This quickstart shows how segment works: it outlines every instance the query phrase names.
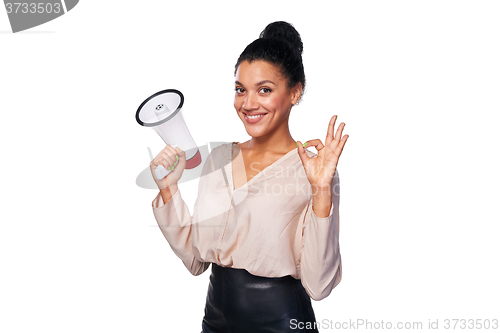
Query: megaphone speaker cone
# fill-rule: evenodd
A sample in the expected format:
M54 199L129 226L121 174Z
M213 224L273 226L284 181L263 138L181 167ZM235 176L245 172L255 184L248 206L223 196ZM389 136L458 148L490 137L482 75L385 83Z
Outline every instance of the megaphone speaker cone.
M176 116L180 112L184 102L184 96L180 91L173 89L167 89L154 94L146 99L139 107L136 113L136 121L141 125L147 127L155 127L167 122Z

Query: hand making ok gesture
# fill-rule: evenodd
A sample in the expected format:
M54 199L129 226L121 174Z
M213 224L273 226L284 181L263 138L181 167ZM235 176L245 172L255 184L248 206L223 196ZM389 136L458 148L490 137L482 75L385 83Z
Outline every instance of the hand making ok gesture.
M342 137L342 131L346 123L341 123L338 128L334 137L334 127L337 117L336 115L331 118L328 126L328 130L324 146L320 139L315 139L307 141L307 147L315 146L318 152L316 157L310 158L302 145L302 143L298 140L298 152L305 170L308 180L313 188L318 191L331 191L331 188L335 171L337 167L338 161L348 137L347 134Z

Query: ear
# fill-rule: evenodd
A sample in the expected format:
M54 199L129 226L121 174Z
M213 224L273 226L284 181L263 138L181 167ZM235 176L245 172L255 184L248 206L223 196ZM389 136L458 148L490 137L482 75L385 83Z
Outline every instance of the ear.
M296 105L300 99L302 92L302 85L299 81L295 87L291 89L292 105Z

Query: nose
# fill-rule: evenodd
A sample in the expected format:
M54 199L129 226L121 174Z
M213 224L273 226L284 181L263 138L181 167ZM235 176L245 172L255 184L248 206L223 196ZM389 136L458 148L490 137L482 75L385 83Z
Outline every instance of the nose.
M259 104L257 98L258 97L251 93L247 94L242 105L243 109L250 111L251 110L257 109L259 108Z

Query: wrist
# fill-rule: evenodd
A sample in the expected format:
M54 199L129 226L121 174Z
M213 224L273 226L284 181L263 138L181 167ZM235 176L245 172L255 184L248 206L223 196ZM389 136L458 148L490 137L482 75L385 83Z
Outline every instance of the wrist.
M329 216L332 208L332 202L330 201L326 201L316 200L315 201L313 197L312 208L313 210L316 215L321 218L325 218Z
M316 195L321 196L327 196L331 197L332 195L332 193L331 186L325 186L311 185L312 193L314 197Z
M165 204L170 201L170 200L177 191L177 185L173 185L164 189L159 189L160 193L159 193L163 201L163 204Z
M177 184L173 184L173 185L168 186L165 188L161 188L159 189L161 193L169 193L174 194L177 189Z
M329 217L332 206L332 193L330 187L326 187L312 186L312 206L314 213L319 217L324 218Z

